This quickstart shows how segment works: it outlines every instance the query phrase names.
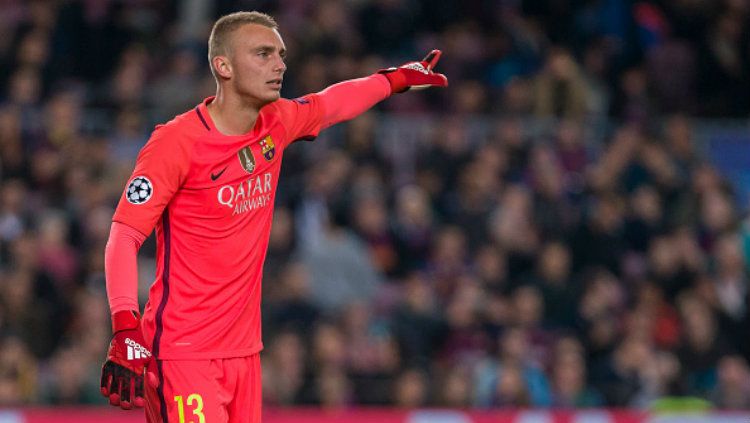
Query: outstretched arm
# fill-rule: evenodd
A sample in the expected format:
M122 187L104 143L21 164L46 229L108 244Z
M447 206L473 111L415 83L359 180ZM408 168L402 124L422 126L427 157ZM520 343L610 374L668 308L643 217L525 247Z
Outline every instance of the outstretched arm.
M432 70L442 54L439 50L433 50L421 61L407 63L397 68L384 69L375 74L368 77L344 81L333 85L318 93L324 112L321 129L331 126L336 123L348 120L357 116L392 94L404 92L410 89L419 89L434 86L444 87L448 85L447 77Z
M343 81L330 86L317 94L321 102L323 113L321 130L340 122L352 119L361 114L379 102L391 95L391 88L387 78L379 73L367 77Z

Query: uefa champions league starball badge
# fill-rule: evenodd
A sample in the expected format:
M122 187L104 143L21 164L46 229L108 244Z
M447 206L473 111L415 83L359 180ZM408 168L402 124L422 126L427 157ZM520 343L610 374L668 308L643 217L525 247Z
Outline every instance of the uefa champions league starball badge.
M128 201L133 204L138 205L145 203L150 199L153 193L153 186L150 180L144 176L136 176L129 184L125 194Z

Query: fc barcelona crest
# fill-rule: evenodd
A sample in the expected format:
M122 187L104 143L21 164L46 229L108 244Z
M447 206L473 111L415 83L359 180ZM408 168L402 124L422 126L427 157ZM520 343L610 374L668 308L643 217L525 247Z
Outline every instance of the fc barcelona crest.
M260 142L262 154L267 161L271 161L275 155L275 146L272 139L270 135L268 135Z
M256 164L252 151L250 147L251 146L247 146L238 151L238 157L242 167L246 172L251 173L254 171Z

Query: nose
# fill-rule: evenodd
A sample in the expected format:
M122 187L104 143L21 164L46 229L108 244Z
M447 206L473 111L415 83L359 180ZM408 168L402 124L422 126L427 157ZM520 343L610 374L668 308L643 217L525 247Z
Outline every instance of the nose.
M274 68L275 71L282 73L284 73L287 68L283 58L280 56L278 56L276 65Z

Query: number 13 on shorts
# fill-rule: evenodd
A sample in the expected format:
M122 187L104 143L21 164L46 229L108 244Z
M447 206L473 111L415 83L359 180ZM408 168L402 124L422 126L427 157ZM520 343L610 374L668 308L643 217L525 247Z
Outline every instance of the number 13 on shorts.
M177 404L178 410L179 423L205 423L205 417L203 413L203 400L200 394L194 394L189 395L187 398L186 404L183 401L183 396L180 395L174 396L174 400ZM188 411L192 411L193 415L197 416L198 421L192 420L186 421L185 412L185 404L188 408Z

